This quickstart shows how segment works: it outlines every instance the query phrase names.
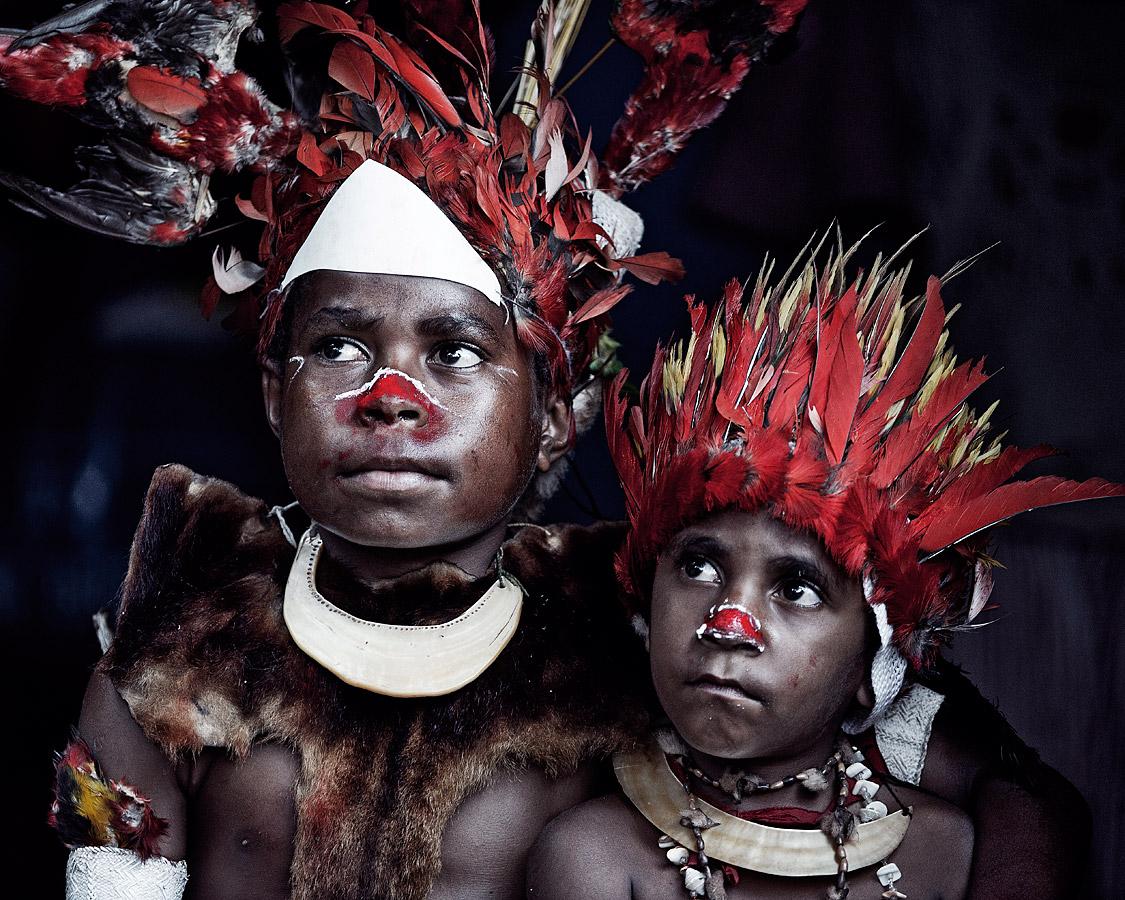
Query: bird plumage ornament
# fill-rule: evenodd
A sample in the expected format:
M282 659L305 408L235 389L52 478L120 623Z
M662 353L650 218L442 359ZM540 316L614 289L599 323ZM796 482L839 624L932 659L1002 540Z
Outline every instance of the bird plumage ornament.
M640 55L646 66L640 83L633 93L605 148L602 187L615 195L631 191L668 169L693 133L715 121L742 84L752 64L759 60L782 34L790 32L808 0L745 0L736 4L720 0L618 0L610 22L618 39Z
M523 76L535 82L534 105L515 112L494 108L489 96L493 48L476 1L443 4L414 0L389 11L360 0L344 8L308 0L290 0L277 6L276 31L288 64L289 100L276 105L234 61L240 39L256 31L257 7L248 0L92 0L29 30L0 38L0 86L17 96L67 109L108 134L105 143L87 155L86 177L69 191L54 190L11 175L1 180L23 205L92 230L139 243L174 244L198 234L215 208L213 179L249 171L252 184L234 203L245 216L263 224L256 261L235 251L215 254L215 274L204 293L204 311L214 310L223 291L236 291L248 313L237 318L260 323L259 349L266 354L283 312L285 292L277 290L292 258L337 187L367 159L389 167L423 190L495 272L525 345L546 356L559 393L577 384L583 371L609 373L612 344L603 340L612 308L627 294L626 271L649 283L681 275L680 263L661 251L637 255L620 235L607 232L594 210L666 168L689 134L715 117L741 82L747 66L775 36L789 28L805 0L619 4L613 18L617 35L645 58L646 73L610 143L606 163L597 162L592 135L583 133L552 83L587 4L546 0L533 33L532 63ZM667 140L642 161L622 149L663 119ZM652 92L652 84L666 82L671 68L689 67L677 75L684 90Z
M90 0L28 30L0 32L0 85L13 96L70 111L82 122L108 133L107 140L88 152L83 166L85 178L67 191L44 187L13 175L2 181L30 210L57 217L100 234L143 244L170 245L184 242L199 232L216 206L208 191L211 174L273 169L295 149L301 130L297 116L271 102L252 78L235 68L234 57L239 41L253 27L258 14L253 4L236 0Z

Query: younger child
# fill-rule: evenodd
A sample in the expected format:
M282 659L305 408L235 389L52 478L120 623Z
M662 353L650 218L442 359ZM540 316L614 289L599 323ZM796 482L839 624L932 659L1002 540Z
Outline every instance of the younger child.
M630 528L617 565L648 642L653 686L670 725L643 749L614 759L620 793L581 805L549 825L533 854L529 884L534 898L584 895L597 898L738 897L962 897L967 890L973 846L973 824L961 810L914 787L924 765L928 728L903 743L903 731L885 727L888 705L936 708L941 698L903 674L927 672L945 638L977 617L990 593L986 529L1027 508L1125 494L1125 488L1097 480L1077 484L1054 478L1005 483L1040 451L1002 447L964 400L985 378L978 363L957 364L948 345L937 278L918 304L900 296L904 277L877 264L872 274L846 285L843 259L832 257L822 273L810 263L792 283L771 287L763 277L747 299L736 282L711 311L692 301L691 340L659 352L635 408L615 394L606 408L612 450L626 494ZM918 312L910 341L900 341L905 321Z

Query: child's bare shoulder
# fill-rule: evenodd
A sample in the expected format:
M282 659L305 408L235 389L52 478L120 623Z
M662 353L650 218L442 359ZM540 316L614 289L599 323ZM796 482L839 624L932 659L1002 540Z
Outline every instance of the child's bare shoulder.
M958 807L933 795L915 789L896 788L896 794L912 811L911 822L905 838L893 858L902 871L902 887L908 894L910 882L926 887L922 895L957 900L965 895L972 858L974 835L972 819Z
M531 852L528 870L528 896L537 900L550 900L580 895L598 900L628 900L632 895L632 870L638 861L644 859L648 844L655 847L655 833L651 826L617 795L607 795L580 804L560 814L544 828ZM595 879L590 877L591 872L599 873Z

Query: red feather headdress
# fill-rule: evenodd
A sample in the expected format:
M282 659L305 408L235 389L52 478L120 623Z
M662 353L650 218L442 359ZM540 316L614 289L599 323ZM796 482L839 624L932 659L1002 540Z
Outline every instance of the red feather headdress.
M259 348L265 352L280 318L283 296L276 290L290 261L336 188L367 158L387 165L425 191L495 272L505 295L517 311L518 332L528 346L549 356L557 388L566 388L587 367L605 372L607 312L630 291L619 279L625 270L650 283L681 274L679 263L664 253L622 254L595 216L599 186L615 197L665 170L690 134L716 117L772 38L790 28L806 0L619 2L612 21L619 39L643 55L647 71L599 165L566 104L550 92L557 2L544 2L536 28L539 50L531 68L533 107L500 114L489 103L490 45L476 1L440 4L415 0L384 11L362 0L343 8L307 0L284 2L278 9L278 36L294 67L290 79L296 113L271 103L252 79L234 67L234 49L258 16L252 0L177 0L175 4L115 0L76 8L22 34L0 34L0 85L18 96L66 108L115 135L89 165L90 177L70 192L53 191L10 175L0 179L25 205L97 231L141 243L175 244L196 235L214 210L211 179L242 170L257 173L253 186L236 204L245 215L264 224L256 261L216 253L215 274L203 297L209 315L223 291L239 293L259 325Z
M868 602L885 606L895 646L915 668L924 667L949 633L972 620L985 604L991 584L984 532L1013 515L1042 506L1125 495L1125 487L1094 478L1080 483L1054 477L1010 481L1028 462L1051 454L1051 449L1003 447L989 425L991 409L979 416L965 401L986 379L981 362L958 362L949 345L940 279L930 277L924 297L909 299L903 294L907 273L878 258L870 274L846 275L849 253L832 253L821 269L811 260L774 283L768 263L751 290L732 280L719 303L709 308L689 297L690 339L659 349L635 405L622 394L627 372L620 372L604 407L611 450L625 493L630 531L618 558L618 572L634 598L644 605L660 549L690 521L724 508L765 509L791 527L815 533L846 572L863 580Z

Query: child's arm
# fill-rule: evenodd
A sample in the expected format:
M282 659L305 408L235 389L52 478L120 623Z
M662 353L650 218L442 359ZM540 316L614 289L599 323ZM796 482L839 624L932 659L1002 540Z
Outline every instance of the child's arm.
M186 854L186 813L185 798L177 777L176 767L162 751L148 739L133 718L128 707L108 678L97 671L90 680L84 699L77 734L86 742L106 777L129 785L149 801L153 813L168 824L159 842L159 855L175 860L182 860Z
M1047 899L1073 897L1090 845L1090 817L1087 805L1075 787L1045 763L1018 736L996 708L954 667L946 666L936 687L947 696L936 718L920 786L958 805L972 816L976 838L968 897L972 900L1033 897Z
M66 871L67 896L159 896L178 900L187 882L185 805L175 766L143 733L108 678L98 672L92 677L84 699L78 734L58 759L56 769L56 797L50 819L63 841L72 848Z

